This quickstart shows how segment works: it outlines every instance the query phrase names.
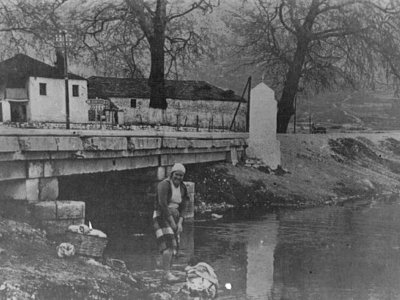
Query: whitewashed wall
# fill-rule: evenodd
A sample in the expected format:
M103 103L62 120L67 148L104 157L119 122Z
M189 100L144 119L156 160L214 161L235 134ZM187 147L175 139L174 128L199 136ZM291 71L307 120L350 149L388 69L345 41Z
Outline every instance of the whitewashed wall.
M65 103L65 81L62 79L55 79L36 77L30 77L28 85L29 96L30 100L28 106L28 120L33 121L42 121L65 122L66 118ZM70 122L88 122L88 111L90 107L86 102L87 98L87 81L83 80L69 80L69 96L70 118ZM47 95L40 95L39 90L39 83L47 83ZM79 85L79 96L77 97L72 96L72 85Z
M183 100L167 99L168 107L165 114L164 124L174 126L176 126L178 121L180 126L197 126L197 115L199 119L199 126L205 128L211 126L215 128L229 128L239 102L200 100ZM125 98L110 98L118 107L124 111L124 122L130 124L137 124L141 122L151 124L155 122L149 108L149 99L136 99L136 108L131 108L131 99ZM236 128L244 131L246 124L246 111L247 103L241 103L239 111L236 120Z

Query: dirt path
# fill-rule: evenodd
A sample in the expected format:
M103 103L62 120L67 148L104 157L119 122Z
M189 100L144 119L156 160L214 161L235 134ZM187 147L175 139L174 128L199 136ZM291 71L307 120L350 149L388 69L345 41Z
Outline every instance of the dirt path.
M344 114L345 115L355 120L355 122L359 125L363 125L364 123L361 119L348 111L348 107L349 108L346 103L346 102L350 101L352 97L353 96L349 95L339 104L335 103L334 102L333 107L338 109L342 111Z

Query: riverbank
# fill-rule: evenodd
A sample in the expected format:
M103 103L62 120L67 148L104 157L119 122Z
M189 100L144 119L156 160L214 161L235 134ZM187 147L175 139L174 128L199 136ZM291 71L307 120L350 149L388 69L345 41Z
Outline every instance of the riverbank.
M280 135L282 168L272 170L259 164L254 164L250 167L244 163L234 166L224 163L211 165L205 168L201 166L189 166L188 177L190 181L196 182L196 195L198 212L206 212L211 209L221 211L226 207L249 207L253 206L302 208L323 205L334 205L352 199L370 197L374 195L400 192L400 133L396 132L386 133L356 133Z
M334 205L350 199L370 197L376 194L391 193L398 193L400 189L400 133L363 134L291 135L279 136L282 154L282 168L271 170L266 166L241 163L235 166L226 163L192 166L188 165L186 180L196 182L196 205L197 215L208 217L213 212L219 213L223 216L228 207L282 207L299 208L322 205ZM57 244L47 239L45 233L25 223L0 218L0 299L8 299L14 296L19 299L142 299L153 293L164 292L165 299L170 299L177 287L163 284L160 280L161 276L158 272L142 273L131 272L109 260L99 262L77 257L62 259L57 257L55 248Z

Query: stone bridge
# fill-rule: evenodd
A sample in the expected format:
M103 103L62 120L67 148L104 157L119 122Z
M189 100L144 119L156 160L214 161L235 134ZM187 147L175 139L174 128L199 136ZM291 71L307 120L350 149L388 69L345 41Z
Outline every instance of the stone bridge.
M158 180L165 177L170 166L177 162L188 164L223 161L235 161L242 156L247 145L248 133L216 132L182 132L142 131L84 131L62 130L18 129L2 129L0 133L0 199L26 200L31 203L48 200L54 200L58 198L59 191L58 180L61 176L129 170L148 168L155 168Z

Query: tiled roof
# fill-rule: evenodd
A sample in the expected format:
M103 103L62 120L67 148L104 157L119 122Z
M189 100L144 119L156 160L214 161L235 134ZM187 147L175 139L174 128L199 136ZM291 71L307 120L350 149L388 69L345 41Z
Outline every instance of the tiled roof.
M89 98L109 98L113 97L118 98L150 98L150 88L146 79L117 78L92 76L88 78L88 90ZM234 92L230 90L223 90L204 81L176 80L165 80L166 93L166 97L171 99L186 100L217 100L222 101L245 102L242 98L234 94Z
M64 76L60 70L54 66L49 65L40 61L23 54L18 54L13 57L6 60L0 62L0 78L7 81L9 83L8 86L13 87L24 87L26 78L31 77L41 77L48 78L63 79ZM76 75L72 73L68 73L70 79L87 80L80 76Z

